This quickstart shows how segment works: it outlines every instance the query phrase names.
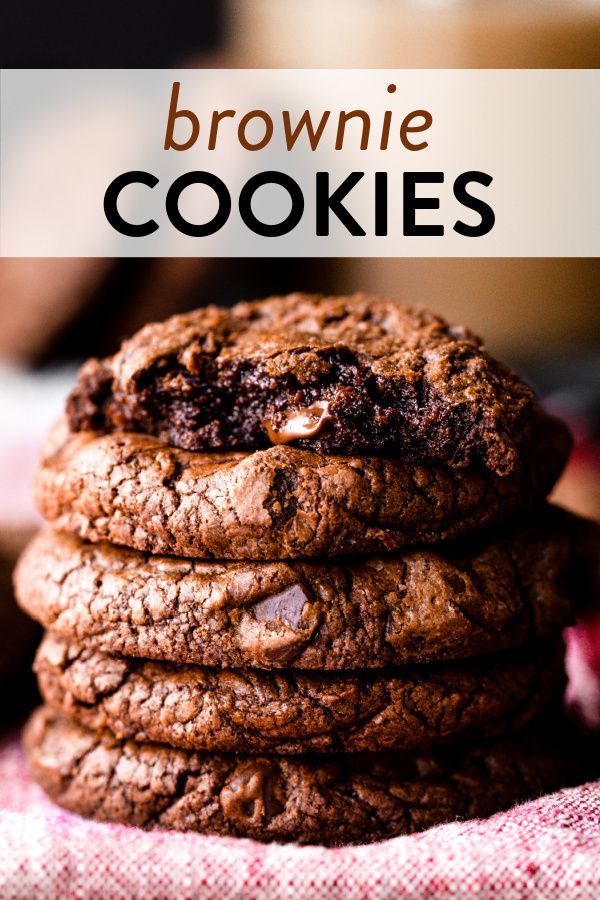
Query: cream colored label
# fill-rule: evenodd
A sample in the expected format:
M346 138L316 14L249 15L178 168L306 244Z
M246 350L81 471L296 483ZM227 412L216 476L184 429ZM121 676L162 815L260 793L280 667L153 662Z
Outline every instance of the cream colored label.
M600 75L598 70L295 70L4 70L1 86L0 254L7 256L549 256L597 256L600 248Z

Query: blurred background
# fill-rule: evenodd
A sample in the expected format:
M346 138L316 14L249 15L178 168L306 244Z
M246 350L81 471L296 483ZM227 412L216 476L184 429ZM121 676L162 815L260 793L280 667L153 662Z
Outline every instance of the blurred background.
M294 290L325 292L371 291L413 304L422 304L482 334L491 350L519 370L550 407L569 420L577 437L576 453L556 493L563 503L600 520L600 265L598 259L442 259L218 260L0 259L0 413L3 424L0 466L0 676L31 689L18 670L36 637L12 605L9 577L16 553L38 523L29 492L32 474L42 435L60 412L78 363L87 356L109 353L143 323L211 302L230 304L238 300ZM123 3L110 0L95 5L66 0L56 5L25 1L3 5L0 50L2 67L158 67L171 65L248 67L598 67L600 63L600 0L294 0L207 0L166 6L156 1Z

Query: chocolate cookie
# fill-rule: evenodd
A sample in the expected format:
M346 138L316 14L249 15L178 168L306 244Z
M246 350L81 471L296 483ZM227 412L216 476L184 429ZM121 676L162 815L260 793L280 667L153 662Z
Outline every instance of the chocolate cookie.
M32 540L16 569L15 584L21 607L42 625L65 638L109 653L220 667L291 668L329 670L379 667L394 664L460 659L519 646L531 640L555 634L570 621L575 600L582 604L586 593L580 577L583 569L574 546L581 531L594 526L549 506L540 521L503 534L457 546L411 549L393 556L377 556L333 562L207 562L146 554L105 544L91 544L47 526Z
M403 459L439 462L458 468L478 462L501 476L519 469L532 401L532 391L486 352L480 339L460 326L452 326L429 311L359 294L347 297L296 294L224 308L212 306L144 327L111 359L88 361L68 402L69 420L74 430L127 430L155 435L171 445L190 450L235 449L253 450L291 441L326 452L401 454Z
M111 656L67 641L48 632L40 646L34 667L42 697L52 708L95 730L108 730L117 737L159 742L187 749L297 753L308 751L365 751L430 746L458 738L499 734L520 727L556 697L564 683L562 642L550 648L545 643L525 651L462 663L429 665L377 672L314 673L293 671L222 670Z
M155 438L123 432L104 436L91 432L71 433L62 421L50 435L43 452L35 490L40 510L59 527L94 541L106 541L150 552L225 559L282 559L398 549L407 544L460 537L498 523L541 502L560 473L570 450L570 436L560 422L537 411L532 420L533 429L526 465L519 473L501 477L481 468L460 470L388 459L332 456L282 445L250 454L199 454L170 447Z
M121 822L149 829L158 828L221 834L258 839L334 845L368 842L414 832L455 819L488 816L515 803L590 778L594 770L593 751L575 731L558 717L519 735L495 742L412 753L294 757L249 757L193 752L118 740L95 734L42 708L35 712L25 731L25 748L32 776L56 802L70 811L102 821Z

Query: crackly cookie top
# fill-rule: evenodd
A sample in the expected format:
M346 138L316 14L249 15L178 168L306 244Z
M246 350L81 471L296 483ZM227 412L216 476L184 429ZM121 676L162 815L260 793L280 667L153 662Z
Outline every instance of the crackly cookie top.
M410 544L455 539L496 526L537 507L553 485L563 467L570 448L570 437L564 425L538 409L532 416L531 434L519 469L504 478L480 466L457 470L441 464L417 464L399 459L333 455L283 444L255 452L199 453L175 448L152 436L129 433L70 432L62 420L47 438L36 481L36 497L41 513L61 530L73 532L91 541L106 541L148 552L200 558L274 560L394 550Z
M34 666L43 700L59 712L95 730L112 732L116 737L162 743L188 749L245 752L301 753L310 751L359 752L432 746L460 738L490 736L518 729L560 696L564 683L563 644L540 642L519 652L482 657L475 660L387 669L369 672L351 671L337 673L208 668L112 656L47 633L39 649Z
M23 555L14 574L18 602L30 616L61 637L107 653L224 668L298 669L309 670L379 669L390 665L460 659L514 648L560 632L591 592L588 583L598 527L556 508L546 507L539 518L518 528L453 545L414 548L391 555L379 555L322 561L218 562L148 554L107 544L93 544L47 526L35 537Z
M524 799L597 775L596 743L584 740L566 718L555 715L510 738L416 751L394 751L388 754L345 754L309 756L239 755L187 751L162 745L120 741L106 733L93 732L42 707L35 712L24 732L25 750L32 776L57 803L72 811L103 821L118 821L141 827L223 834L258 839L337 845L350 842L362 843L415 832L457 818L484 817Z
M296 294L236 305L231 310L212 306L146 326L124 344L113 358L86 362L67 406L72 429L126 430L152 434L175 446L191 450L218 448L253 450L284 442L335 453L382 453L423 461L439 461L456 468L477 463L503 476L518 468L528 428L533 393L522 381L489 354L478 337L424 309L412 309L392 301L361 294L343 297Z

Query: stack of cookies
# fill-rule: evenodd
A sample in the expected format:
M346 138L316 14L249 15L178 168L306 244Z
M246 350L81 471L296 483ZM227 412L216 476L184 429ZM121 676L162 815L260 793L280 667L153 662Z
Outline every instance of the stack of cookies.
M138 825L327 844L367 841L409 832L458 817L481 816L582 777L583 748L557 712L564 683L562 632L584 587L586 525L544 502L568 455L571 440L564 426L538 408L528 387L489 355L478 338L428 312L361 295L341 298L296 295L222 309L211 307L145 327L110 359L84 364L63 420L47 440L37 482L37 501L49 523L24 552L15 577L20 604L47 629L35 668L45 704L30 721L24 740L33 776L59 804L83 815Z

